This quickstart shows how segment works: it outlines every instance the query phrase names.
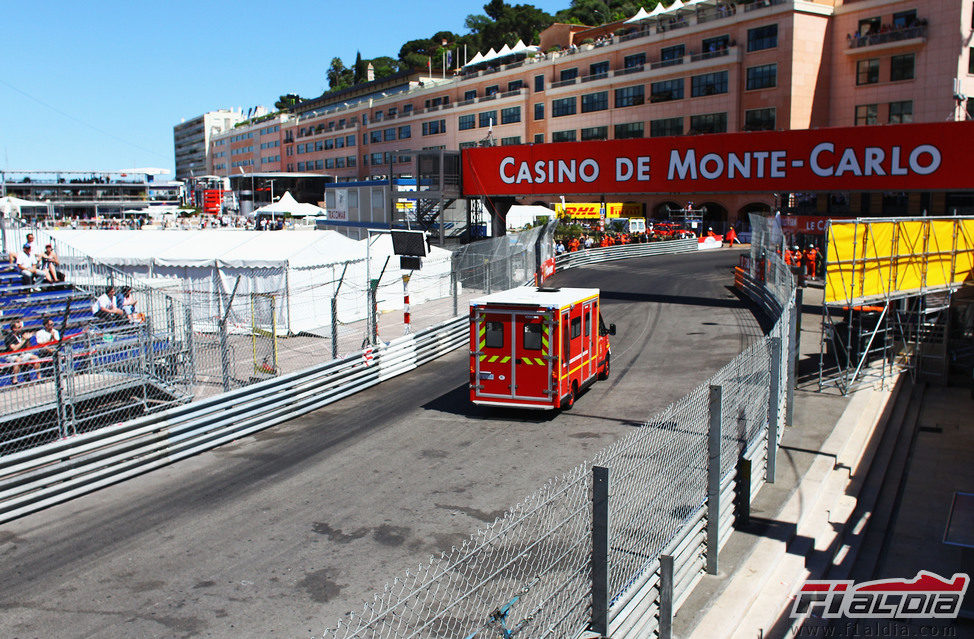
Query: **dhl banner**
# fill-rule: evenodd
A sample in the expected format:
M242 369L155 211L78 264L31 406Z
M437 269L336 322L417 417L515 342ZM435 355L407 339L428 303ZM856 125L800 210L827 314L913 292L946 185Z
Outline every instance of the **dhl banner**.
M946 218L877 219L840 221L832 219L827 230L827 258L825 292L825 302L857 305L867 300L876 300L914 293L946 290L974 280L974 217L952 217Z
M599 219L601 203L575 203L555 204L555 210L559 217L565 217L573 219ZM643 217L641 203L605 203L606 218L633 217Z
M727 192L965 190L970 189L970 140L974 139L974 121L751 132L590 142L558 143L471 148L462 150L463 196L506 195Z

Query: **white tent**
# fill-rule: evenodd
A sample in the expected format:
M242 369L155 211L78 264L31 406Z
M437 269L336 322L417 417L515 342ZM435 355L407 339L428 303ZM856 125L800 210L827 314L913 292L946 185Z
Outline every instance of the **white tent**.
M221 311L220 294L226 301L240 277L233 308L239 325L250 326L251 303L273 301L280 334L307 332L330 335L331 300L344 273L344 279L338 295L338 320L344 324L366 318L366 245L334 231L140 230L58 230L51 233L63 261L83 254L181 297L192 309L195 325L201 330L212 330ZM435 247L430 257L425 258L421 276L411 282L410 291L413 304L449 295L450 252ZM383 311L402 307L402 285L398 258L393 256L380 283L380 290L398 287L399 295L379 295ZM372 277L378 277L385 255L391 254L391 240L383 235L371 245Z
M535 224L540 218L552 219L556 216L556 212L546 207L538 205L512 205L509 210L506 219L506 228L509 230L519 229L529 224Z
M9 195L0 198L0 213L5 216L9 216L13 214L21 215L21 208L47 208L47 203L27 200Z
M649 17L651 15L642 7L640 7L638 12L633 16L625 21L626 24L630 24L638 22Z
M651 18L656 17L663 13L666 10L662 3L658 3L654 9L646 16Z
M325 210L312 204L302 203L297 202L288 191L276 202L266 205L255 210L255 214L259 213L271 215L284 215L289 214L293 217L301 217L325 215Z

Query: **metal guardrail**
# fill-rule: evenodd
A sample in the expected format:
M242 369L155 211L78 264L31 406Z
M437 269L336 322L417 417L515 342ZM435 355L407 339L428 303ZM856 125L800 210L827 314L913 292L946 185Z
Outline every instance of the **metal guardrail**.
M468 323L465 315L415 334L402 337L374 348L371 365L366 362L364 351L302 371L272 379L207 399L6 456L0 457L0 522L4 522L190 456L294 418L409 371L466 343L468 336Z
M557 256L555 261L557 270L565 269L590 264L631 258L665 254L671 254L696 251L698 242L695 238L688 239L623 245L586 249Z

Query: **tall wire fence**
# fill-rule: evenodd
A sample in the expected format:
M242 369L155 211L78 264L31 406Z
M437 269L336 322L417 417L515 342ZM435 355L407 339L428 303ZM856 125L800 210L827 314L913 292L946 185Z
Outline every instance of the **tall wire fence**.
M14 320L23 320L25 335L36 334L48 316L53 318L61 338L57 343L31 344L21 352L0 358L0 456L186 402L211 396L340 358L467 313L471 297L532 282L541 263L553 258L554 223L514 234L432 253L405 283L396 255L373 255L367 267L364 257L313 266L236 269L197 267L124 270L127 266L104 264L60 241L45 229L0 225L4 250L11 255L27 241L29 233L40 248L53 243L64 283L23 286L13 265L0 275L0 306L6 330ZM100 319L94 312L95 301L111 286L117 294L130 287L134 308L123 318Z
M662 621L661 557L675 555L681 558L669 592L677 608L705 570L705 557L726 541L732 528L741 458L754 463L754 482L760 482L779 440L790 376L784 347L791 340L794 324L794 285L783 267L781 281L769 291L783 310L769 333L744 351L697 388L591 459L549 482L498 520L474 534L466 543L393 580L361 609L325 631L326 638L403 639L417 637L567 637L593 626L604 603L613 636L653 637ZM597 588L595 468L608 476L604 584ZM708 440L712 435L713 387L720 387L718 446L711 462ZM708 480L716 472L720 490L708 493ZM776 254L767 258L776 271L784 265ZM638 623L624 616L639 609Z

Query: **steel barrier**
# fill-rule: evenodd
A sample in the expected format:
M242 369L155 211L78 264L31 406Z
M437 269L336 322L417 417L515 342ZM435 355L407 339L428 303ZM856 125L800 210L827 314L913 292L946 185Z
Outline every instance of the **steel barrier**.
M675 240L591 248L568 253L563 253L555 258L556 269L560 270L590 264L625 259L665 254L671 254L697 251L698 242L695 238Z

